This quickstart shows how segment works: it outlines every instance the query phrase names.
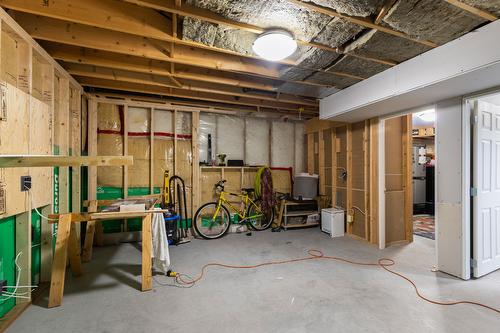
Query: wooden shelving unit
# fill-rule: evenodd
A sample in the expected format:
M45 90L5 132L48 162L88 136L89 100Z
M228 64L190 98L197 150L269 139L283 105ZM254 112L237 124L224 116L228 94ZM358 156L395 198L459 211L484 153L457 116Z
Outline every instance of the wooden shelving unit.
M285 201L284 205L283 222L283 226L286 231L289 228L297 228L318 226L320 222L309 222L297 224L289 224L288 218L293 217L303 217L307 219L308 216L316 214L319 214L319 207L318 203L310 202L305 202ZM300 206L298 205L306 206L308 205L315 206L315 209L295 210L289 211L289 206Z

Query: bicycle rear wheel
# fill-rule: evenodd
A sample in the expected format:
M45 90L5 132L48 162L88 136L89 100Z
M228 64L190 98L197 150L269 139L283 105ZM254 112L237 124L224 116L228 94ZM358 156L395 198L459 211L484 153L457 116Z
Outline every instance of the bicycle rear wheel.
M253 229L258 231L262 231L270 227L274 219L274 211L272 208L270 212L263 212L262 207L262 199L258 199L253 202L256 204L250 204L247 210L247 224Z
M196 232L202 237L206 239L216 239L221 237L225 235L229 229L231 220L229 212L226 207L222 206L220 208L216 215L218 204L217 202L211 202L205 204L198 209L193 219L193 224Z

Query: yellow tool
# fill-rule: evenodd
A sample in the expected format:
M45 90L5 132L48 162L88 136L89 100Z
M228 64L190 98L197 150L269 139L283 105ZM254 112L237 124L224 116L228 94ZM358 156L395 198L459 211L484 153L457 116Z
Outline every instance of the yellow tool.
M162 206L165 208L170 202L170 188L169 190L170 175L168 170L165 170L164 173L163 195L163 199Z

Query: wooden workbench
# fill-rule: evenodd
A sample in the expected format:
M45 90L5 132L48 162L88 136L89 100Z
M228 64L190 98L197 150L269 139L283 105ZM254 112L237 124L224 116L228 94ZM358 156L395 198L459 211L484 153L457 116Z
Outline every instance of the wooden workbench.
M152 236L151 232L152 222L152 213L163 212L162 210L149 210L138 212L108 212L86 213L73 213L57 215L50 215L49 218L57 218L58 227L57 232L57 238L52 266L50 290L48 308L60 306L63 298L66 267L68 255L71 269L75 276L79 276L83 274L80 252L80 248L77 237L76 227L81 222L89 222L98 223L107 220L130 218L142 218L142 276L141 291L147 291L152 289L152 260L151 256L152 246Z

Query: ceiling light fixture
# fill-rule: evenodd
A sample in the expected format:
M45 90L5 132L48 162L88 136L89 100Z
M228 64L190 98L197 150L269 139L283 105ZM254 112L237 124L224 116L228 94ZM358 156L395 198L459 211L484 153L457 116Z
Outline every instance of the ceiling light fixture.
M436 118L435 111L434 109L431 109L424 111L417 114L417 118L418 117L424 121L428 122L432 122L435 121Z
M282 60L292 55L296 51L297 47L297 43L294 39L292 35L288 32L284 30L270 30L260 35L254 42L252 47L254 52L258 55L264 59L271 61L277 61Z

